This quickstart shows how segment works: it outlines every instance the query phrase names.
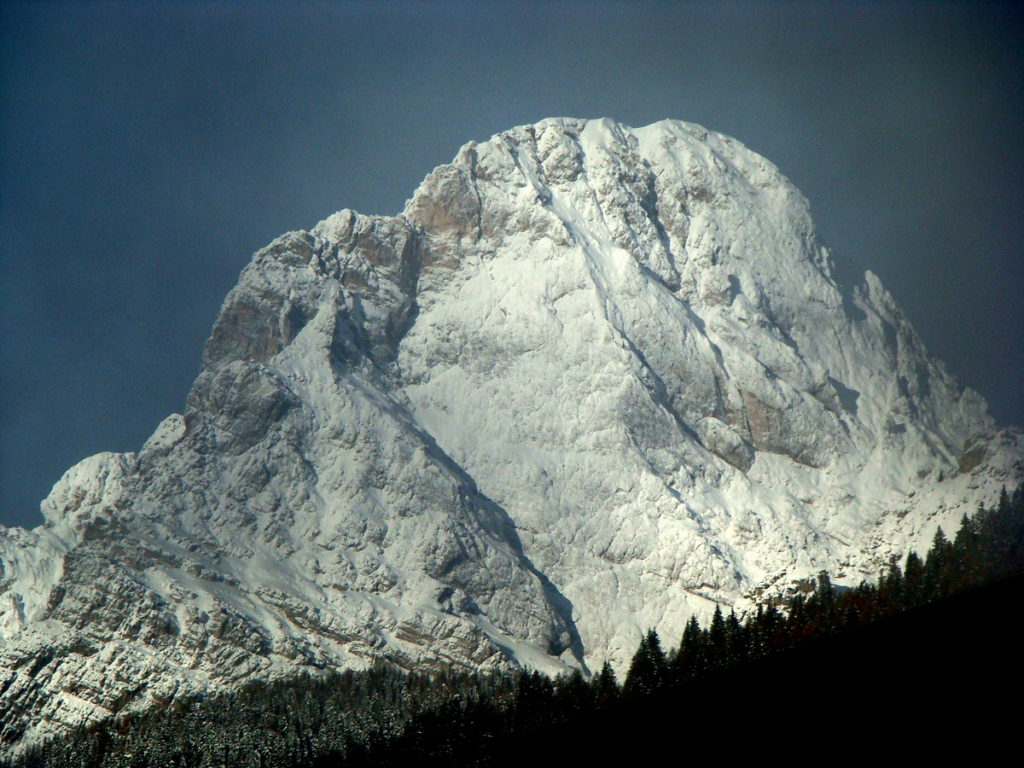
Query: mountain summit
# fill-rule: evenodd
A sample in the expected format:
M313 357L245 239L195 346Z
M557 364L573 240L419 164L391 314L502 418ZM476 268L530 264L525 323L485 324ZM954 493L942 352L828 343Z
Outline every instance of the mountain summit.
M47 522L35 530L0 528L0 739L39 738L110 714L248 680L388 659L404 667L528 665L549 672L624 664L649 627L676 638L691 613L707 617L718 603L741 611L826 569L839 584L873 579L892 555L919 546L1020 479L1024 462L1020 433L996 429L980 396L959 384L931 357L875 275L848 290L836 283L830 255L816 237L806 201L773 165L731 138L676 120L633 129L609 120L549 119L468 144L424 180L398 217L367 216L343 209L307 231L290 232L256 253L222 306L183 414L168 416L138 453L94 455L67 471L41 506Z

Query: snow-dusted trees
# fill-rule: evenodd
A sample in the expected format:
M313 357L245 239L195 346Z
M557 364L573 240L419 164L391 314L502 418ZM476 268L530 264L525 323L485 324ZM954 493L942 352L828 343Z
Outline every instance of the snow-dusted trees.
M843 647L858 654L864 626L902 612L901 620L930 611L924 603L1024 572L1024 490L1004 497L998 507L965 520L952 543L938 531L924 560L911 552L902 569L895 559L877 583L838 590L823 573L813 589L782 604L768 603L743 619L717 609L706 629L692 616L683 629L679 648L668 659L654 630L643 634L620 693L614 671L607 662L588 683L578 673L552 680L534 671L480 674L459 673L409 674L387 664L368 670L254 685L235 692L158 709L38 747L13 764L18 768L163 768L351 768L355 766L504 765L528 748L536 752L543 745L580 749L566 734L589 734L591 754L601 758L611 733L630 735L657 713L673 717L686 707L755 674L791 684L790 669L825 639L855 638ZM835 656L817 654L812 674L821 676L821 657L830 664Z

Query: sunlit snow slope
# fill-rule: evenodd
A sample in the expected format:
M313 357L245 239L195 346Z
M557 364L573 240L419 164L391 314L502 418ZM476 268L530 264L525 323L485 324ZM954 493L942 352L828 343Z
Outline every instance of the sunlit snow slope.
M1020 433L995 428L983 400L934 362L875 275L846 290L835 283L829 254L816 238L805 200L770 163L728 137L673 120L634 130L607 120L551 119L469 144L427 177L397 218L338 212L309 231L288 233L256 254L223 304L183 415L170 415L138 454L100 454L69 470L42 505L47 524L32 531L0 529L0 718L3 739L31 738L194 691L323 667L360 666L384 657L407 667L529 665L548 671L626 663L642 631L655 626L671 644L691 612L706 616L718 602L739 609L827 568L839 583L872 578L892 554L919 546L1021 478Z

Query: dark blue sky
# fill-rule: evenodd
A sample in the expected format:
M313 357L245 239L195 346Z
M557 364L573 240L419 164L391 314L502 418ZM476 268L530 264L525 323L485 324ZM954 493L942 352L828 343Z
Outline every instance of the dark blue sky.
M1022 342L1024 167L1024 24L1015 4L577 3L131 3L0 4L0 523L39 523L38 503L66 468L93 452L136 450L164 415L181 410L216 310L252 251L284 231L307 227L342 206L372 213L395 213L429 169L450 159L462 142L553 115L610 116L634 126L673 116L735 136L777 164L809 197L820 231L848 277L868 267L882 277L935 355L988 398L998 421L1024 425Z

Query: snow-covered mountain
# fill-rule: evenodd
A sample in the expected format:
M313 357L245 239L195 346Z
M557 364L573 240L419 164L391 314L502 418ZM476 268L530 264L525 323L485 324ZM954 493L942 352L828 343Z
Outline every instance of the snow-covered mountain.
M626 663L642 631L654 627L673 643L691 612L707 617L716 602L741 609L825 568L842 584L874 577L891 554L917 547L1021 478L1024 453L1019 432L996 429L980 396L959 384L931 357L874 274L848 291L836 283L829 254L816 238L807 203L774 166L733 139L675 120L632 129L609 120L550 119L468 144L425 179L398 217L366 216L344 209L306 231L287 233L256 254L223 304L183 415L169 415L138 453L94 455L67 471L41 506L47 523L33 531L0 528L0 738L31 738L194 691L323 667L363 666L379 656L407 666L526 664L547 671Z

